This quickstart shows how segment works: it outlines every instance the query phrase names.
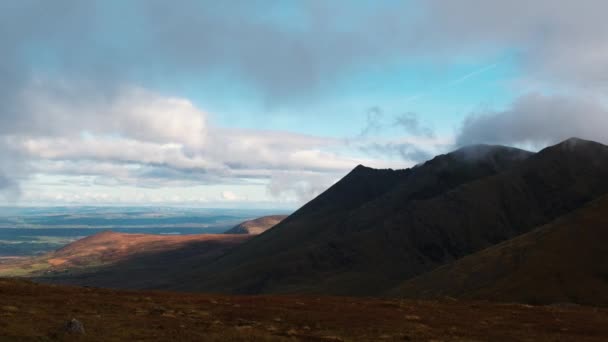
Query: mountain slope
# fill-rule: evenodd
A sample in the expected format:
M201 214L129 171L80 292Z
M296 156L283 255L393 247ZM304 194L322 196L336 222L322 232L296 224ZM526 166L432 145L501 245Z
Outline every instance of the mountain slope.
M571 302L592 305L608 305L608 233L608 196L605 196L580 209L533 231L471 255L410 280L406 282L392 293L396 295L410 297L435 297L446 296L481 299L537 303Z
M226 234L260 234L274 226L279 223L287 217L287 215L272 215L268 216L265 216L243 222L237 225L229 230L224 233Z
M245 293L282 292L302 292L362 295L380 293L406 277L412 276L444 262L512 236L513 232L469 246L451 256L433 259L411 246L417 243L415 235L424 221L419 221L411 227L399 222L404 214L415 220L418 203L433 203L434 198L447 194L469 182L489 177L526 163L531 154L521 150L496 146L477 146L463 149L436 158L415 168L399 171L371 169L359 166L339 182L269 231L238 247L212 264L194 268L183 273L174 289ZM430 214L429 221L441 218ZM423 207L421 218L428 213ZM447 204L442 197L439 205Z

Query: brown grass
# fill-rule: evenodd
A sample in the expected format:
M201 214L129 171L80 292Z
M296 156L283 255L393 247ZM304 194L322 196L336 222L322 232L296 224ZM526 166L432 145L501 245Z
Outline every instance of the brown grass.
M608 310L588 307L536 307L521 305L449 300L437 301L406 301L341 297L281 296L227 296L162 292L135 292L43 285L21 280L0 280L0 341L33 341L62 340L95 341L289 341L301 340L322 341L424 341L437 340L460 341L555 341L559 340L580 341L604 341L608 336ZM62 326L71 318L76 318L84 324L86 336L70 336L63 332Z

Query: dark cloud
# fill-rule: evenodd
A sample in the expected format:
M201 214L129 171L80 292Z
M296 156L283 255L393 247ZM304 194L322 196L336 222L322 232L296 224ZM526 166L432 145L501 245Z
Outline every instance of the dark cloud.
M457 138L457 145L465 145L479 143L517 144L528 144L539 146L555 143L571 137L576 137L608 143L608 110L600 102L593 99L555 95L529 94L518 99L505 111L487 111L473 114L466 119Z
M601 0L540 0L532 2L521 0L497 3L480 0L405 2L374 2L353 4L349 1L307 1L303 2L261 1L204 2L189 0L170 2L159 0L137 0L126 2L62 0L50 1L4 1L0 5L0 43L3 53L0 72L12 84L19 84L33 76L32 62L47 72L59 74L61 78L94 80L107 93L115 84L172 79L183 77L204 79L220 73L223 78L235 78L251 86L256 93L275 103L322 95L334 80L354 71L401 61L405 58L422 56L448 64L455 56L492 55L508 47L516 51L528 74L546 80L560 80L587 85L606 84L605 72L608 68L606 57L608 24L603 15L608 9L608 3ZM4 81L0 89L8 89Z
M608 11L608 2L601 0L537 0L533 1L519 0L507 1L461 0L451 1L429 0L427 11L434 19L428 22L420 47L435 54L451 54L461 55L473 52L482 54L510 50L511 54L517 58L527 78L550 84L557 82L571 86L605 88L607 84L608 59L604 58L608 49L608 22L603 14Z

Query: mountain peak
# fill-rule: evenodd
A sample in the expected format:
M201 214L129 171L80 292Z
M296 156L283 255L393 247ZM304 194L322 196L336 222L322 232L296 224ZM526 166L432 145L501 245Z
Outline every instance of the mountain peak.
M524 158L532 154L532 153L524 150L512 147L498 145L478 144L473 145L468 145L460 148L448 154L455 156L463 157L466 159L477 160L495 156L500 155L510 155L516 158Z
M563 153L567 153L569 155L584 155L588 156L591 154L599 153L597 152L608 149L608 146L602 144L597 142L578 138L572 137L561 142L555 145L543 149L540 153L546 156L557 155L561 156Z
M600 143L593 141L583 139L575 137L571 137L557 144L556 146L573 147L586 146L597 145L601 145Z

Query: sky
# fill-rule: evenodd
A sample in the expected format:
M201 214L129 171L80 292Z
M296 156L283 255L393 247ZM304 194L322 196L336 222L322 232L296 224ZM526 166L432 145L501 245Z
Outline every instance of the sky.
M296 1L282 0L171 1L157 0L8 0L0 1L0 205L170 205L196 207L296 208L313 198L359 164L380 168L403 169L468 144L500 144L537 150L573 136L608 143L608 20L608 2L601 0L525 0L497 1L475 0Z

